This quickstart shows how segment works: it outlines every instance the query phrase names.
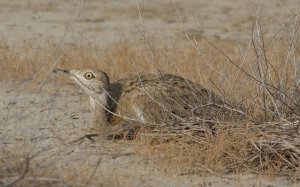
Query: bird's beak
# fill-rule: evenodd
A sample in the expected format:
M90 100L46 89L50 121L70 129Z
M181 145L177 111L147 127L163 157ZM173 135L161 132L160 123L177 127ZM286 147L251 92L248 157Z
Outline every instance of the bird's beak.
M75 81L78 85L78 79L72 72L72 70L68 70L55 68L55 69L52 70L53 73L61 74L72 80L76 80Z
M56 68L52 70L53 73L57 73L65 75L70 76L70 71L69 70L59 69Z

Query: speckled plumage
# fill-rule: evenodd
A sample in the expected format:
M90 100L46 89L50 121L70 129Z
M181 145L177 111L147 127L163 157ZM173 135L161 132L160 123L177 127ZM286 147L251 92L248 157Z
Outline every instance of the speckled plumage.
M222 104L222 100L213 93L204 88L203 87L181 77L170 74L159 75L151 74L137 74L117 81L111 84L110 92L113 96L116 93L122 94L118 97L114 97L119 103L112 102L114 107L112 107L114 112L126 115L126 116L139 119L143 122L157 123L168 120L182 120L193 115L200 115L203 117L209 113L214 104ZM137 115L139 113L143 115L143 119Z
M79 70L63 70L57 69L53 72L58 72L66 75L77 83L90 97L92 107L95 114L95 123L102 127L106 126L115 125L130 121L145 124L154 124L175 121L183 122L187 119L195 117L199 117L203 119L213 119L219 116L225 110L221 106L225 103L215 94L201 86L179 76L171 74L136 74L112 83L110 83L109 79L105 72L93 69ZM90 72L93 76L89 81L84 77Z

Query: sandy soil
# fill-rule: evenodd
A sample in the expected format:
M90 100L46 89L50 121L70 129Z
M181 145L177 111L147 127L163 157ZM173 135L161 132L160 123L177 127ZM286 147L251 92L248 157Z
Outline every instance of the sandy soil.
M186 0L184 1L174 0L176 9L171 0L166 1L152 0L154 1L118 0L113 1L107 0L88 0L84 1L78 0L71 1L47 0L44 1L32 0L21 1L15 0L8 1L0 0L0 38L15 43L25 40L38 44L50 41L59 41L79 43L84 42L94 42L101 45L105 45L124 40L140 39L141 35L138 30L143 32L146 28L146 34L160 40L165 40L170 41L175 40L186 39L183 27L185 27L188 34L194 34L198 39L204 37L210 39L232 39L240 37L241 32L250 32L255 15L251 1L241 1L229 0L222 2L215 0L208 1L202 0ZM280 28L280 24L296 5L296 1L292 0L285 1L275 0L265 0L261 7L263 11L264 23L264 28L266 32L274 33ZM142 20L139 14L137 1L139 4ZM182 22L176 11L177 9L182 19Z
M86 96L74 86L70 85L59 87L54 81L53 85L46 85L44 91L33 93L27 90L31 83L27 83L17 86L10 86L4 83L0 83L0 153L5 154L19 153L24 156L31 156L30 168L45 168L45 172L57 174L64 171L68 171L68 177L74 178L73 185L116 186L289 186L298 186L283 177L269 180L261 176L246 175L240 176L210 176L167 174L162 172L157 166L149 164L157 158L146 159L138 155L129 141L110 141L99 138L77 140L91 131L91 117ZM188 35L192 34L199 39L203 38L214 39L234 39L240 37L241 32L250 32L254 15L251 2L230 0L224 1L213 0L209 1L198 0L175 1L177 9L182 17L182 24L171 1L141 1L140 6L144 22L141 21L138 12L137 1L109 0L97 1L99 0L75 1L46 0L42 1L34 0L21 1L17 0L0 0L0 40L17 46L21 42L26 41L35 45L41 45L49 42L60 43L81 43L92 42L101 45L108 45L124 40L131 40L135 41L142 38L139 30L147 29L146 34L158 40L175 41L186 41L183 25ZM264 19L267 31L275 31L281 27L277 24L283 20L286 13L295 6L296 1L265 0L264 5ZM35 174L24 179L32 182L62 182L57 179L39 177L40 173ZM16 177L0 179L0 186L16 179ZM76 183L76 179L81 177L91 178L83 184ZM12 157L7 159L12 165L17 161ZM6 172L5 167L0 172Z

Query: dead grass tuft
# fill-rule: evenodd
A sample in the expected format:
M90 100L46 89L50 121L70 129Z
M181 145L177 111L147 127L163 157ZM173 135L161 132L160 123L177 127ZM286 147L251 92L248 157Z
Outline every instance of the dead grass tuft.
M258 125L252 124L244 124L220 124L216 125L216 134L213 135L209 132L197 137L175 134L165 134L141 133L138 138L140 142L137 150L144 156L155 155L157 164L161 166L166 170L180 175L208 173L219 175L232 173L253 173L257 174L282 175L290 176L299 172L299 136L297 128L297 124L285 123L267 123Z

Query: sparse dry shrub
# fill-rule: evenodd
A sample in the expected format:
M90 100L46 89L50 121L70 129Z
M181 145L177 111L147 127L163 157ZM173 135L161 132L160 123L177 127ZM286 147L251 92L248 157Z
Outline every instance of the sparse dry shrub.
M140 143L137 150L144 156L155 155L157 164L161 166L169 172L174 172L178 174L183 174L208 173L220 175L226 173L248 173L295 176L299 170L299 160L300 156L298 140L299 141L296 124L284 123L266 123L258 125L243 123L241 124L220 124L216 125L216 134L213 135L208 131L200 136L193 137L178 133L177 134L141 133L138 137Z
M150 150L156 153L167 166L174 166L175 170L181 166L189 171L200 170L204 169L211 172L218 171L222 173L235 172L243 172L266 173L290 175L299 171L299 154L298 131L300 111L299 98L299 52L298 48L299 22L297 13L289 18L280 31L271 37L265 37L260 21L261 9L255 9L256 17L251 35L244 44L239 43L239 48L242 52L240 57L227 51L228 47L208 41L207 49L213 48L219 55L212 51L209 55L202 53L194 56L202 62L200 66L214 69L215 73L207 74L204 70L202 73L208 76L205 80L212 80L210 86L217 90L223 97L236 102L240 101L250 119L240 124L222 121L211 129L201 134L201 139L198 135L194 137L191 129L184 133L180 131L172 124L170 129L157 130L153 133L146 133L141 139L147 139L144 143L148 143L155 150ZM213 60L223 58L223 64ZM149 154L149 146L147 150L141 149ZM234 47L230 48L234 52ZM152 144L153 136L155 140Z

